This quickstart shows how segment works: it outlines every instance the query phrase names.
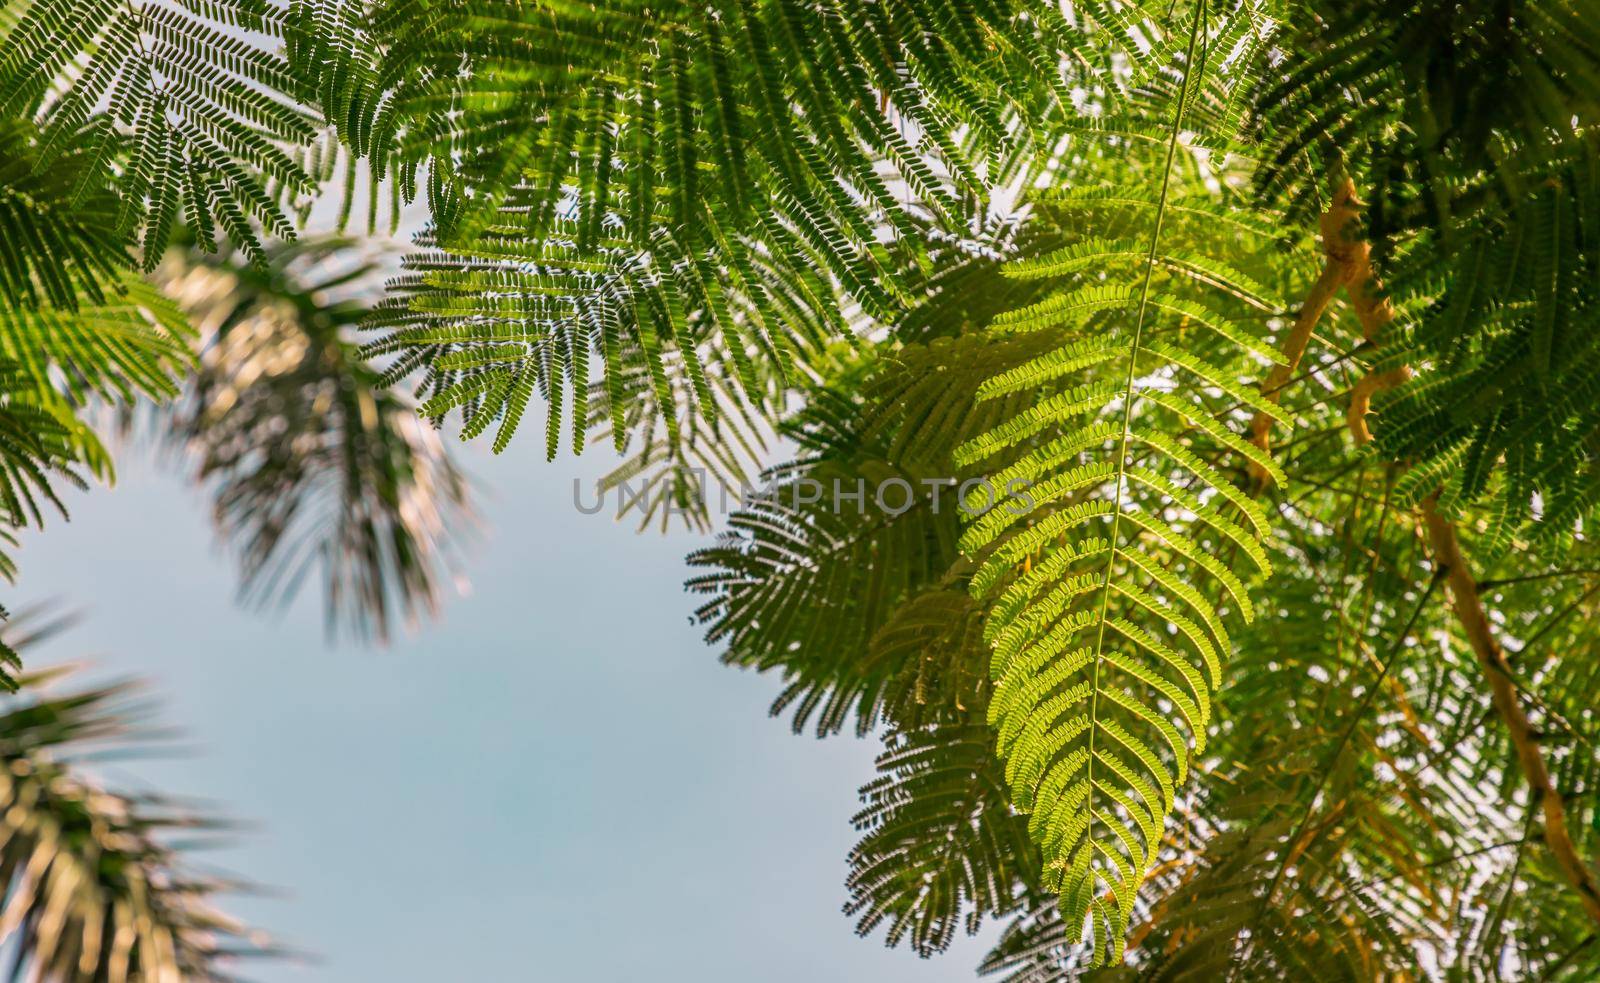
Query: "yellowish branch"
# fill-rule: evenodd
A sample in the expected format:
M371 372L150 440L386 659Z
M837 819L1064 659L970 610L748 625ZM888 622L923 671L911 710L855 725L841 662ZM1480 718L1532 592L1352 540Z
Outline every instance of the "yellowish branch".
M1286 360L1284 364L1276 365L1262 385L1264 398L1275 404L1280 401L1282 391L1291 379L1324 311L1341 285L1343 274L1338 264L1330 257L1306 298L1282 349ZM1264 451L1270 452L1273 418L1265 412L1257 411L1251 422L1252 442ZM1259 484L1266 485L1271 479L1264 468L1252 461L1250 471Z
M1325 260L1323 269L1312 286L1283 345L1284 364L1276 366L1262 384L1264 398L1277 404L1285 387L1292 378L1322 316L1341 286L1346 289L1366 341L1376 346L1384 329L1395 317L1391 304L1373 290L1370 244L1351 234L1364 204L1356 197L1354 182L1347 177L1336 177L1332 202L1320 218L1320 231ZM1347 421L1358 446L1372 439L1364 421L1374 394L1398 385L1412 377L1410 367L1403 367L1369 375L1354 386ZM1252 443L1269 452L1273 418L1259 411L1251 422ZM1251 464L1251 473L1263 487L1270 480L1260 465Z
M1366 240L1350 237L1348 222L1337 231L1347 273L1347 289L1366 342L1375 347L1382 342L1383 330L1394 320L1394 310L1387 298L1381 296L1371 269L1371 246ZM1347 416L1347 423L1357 445L1364 445L1373 438L1365 422L1372 398L1378 393L1396 387L1409 380L1413 373L1409 366L1402 365L1381 373L1371 373L1358 382L1352 390ZM1364 205L1354 195L1354 186L1347 181L1348 192L1347 199L1354 217Z
M1357 445L1363 445L1371 441L1372 435L1365 421L1372 399L1377 393L1397 387L1412 378L1413 372L1409 365L1402 365L1384 372L1367 374L1351 390L1350 404L1347 410L1347 425Z
M1564 807L1520 700L1503 650L1496 639L1481 600L1478 583L1463 555L1454 525L1437 510L1435 496L1425 501L1422 510L1434 556L1449 585L1454 611L1489 682L1493 707L1505 724L1535 807L1542 818L1542 837L1591 919L1600 925L1600 884L1594 871L1579 854L1569 832ZM1392 305L1380 293L1372 274L1370 244L1351 236L1350 230L1362 206L1348 177L1336 181L1334 200L1320 222L1327 262L1303 305L1283 350L1287 364L1276 368L1264 384L1264 396L1275 403L1304 353L1317 323L1339 285L1345 287L1367 342L1374 347L1381 345L1384 329L1395 319ZM1412 369L1404 365L1368 374L1353 387L1346 422L1358 447L1373 439L1365 421L1373 397L1412 378ZM1264 450L1269 450L1271 419L1259 413L1252 422L1252 440Z
M1274 367L1262 385L1263 398L1275 404L1281 401L1282 391L1293 377L1321 317L1339 289L1347 281L1348 271L1341 257L1342 229L1356 217L1350 206L1354 188L1348 180L1336 179L1333 200L1320 219L1320 229L1325 259L1323 268L1298 312L1295 323L1283 344L1284 363ZM1272 417L1259 411L1251 421L1252 442L1264 451L1270 451ZM1264 486L1271 480L1263 468L1253 463L1249 468L1257 481Z
M1588 915L1600 925L1600 887L1593 871L1578 853L1568 831L1563 801L1551 778L1542 751L1519 700L1503 650L1496 639L1480 598L1477 581L1462 554L1454 525L1438 512L1434 499L1429 499L1422 508L1436 562L1444 569L1452 598L1452 605L1489 682L1493 706L1505 724L1531 795L1531 807L1541 811L1543 823L1543 838L1564 875L1576 891Z

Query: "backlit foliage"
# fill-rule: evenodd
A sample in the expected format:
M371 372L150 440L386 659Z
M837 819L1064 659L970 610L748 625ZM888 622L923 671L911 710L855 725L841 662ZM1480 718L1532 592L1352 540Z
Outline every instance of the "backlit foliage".
M604 487L649 485L644 522L721 529L689 558L699 617L727 663L780 678L774 709L800 730L882 737L878 775L864 787L844 906L861 931L930 955L993 917L1011 921L981 968L1007 979L1590 979L1600 973L1600 774L1594 705L1600 438L1596 228L1600 228L1600 4L1592 0L985 0L717 0L598 4L436 0L18 0L0 14L0 504L8 531L60 509L59 487L111 474L88 409L182 396L167 418L217 497L219 523L240 545L247 596L278 601L320 568L333 621L375 634L435 604L465 492L429 423L506 452L532 427L544 449L618 453ZM341 297L347 241L285 246L319 210L348 225L364 203L369 230L427 212L383 296Z

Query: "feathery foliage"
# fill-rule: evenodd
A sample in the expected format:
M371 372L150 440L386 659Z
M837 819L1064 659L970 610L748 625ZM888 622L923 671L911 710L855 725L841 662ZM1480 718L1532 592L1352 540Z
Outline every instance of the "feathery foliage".
M987 192L1030 172L1050 149L1053 120L1070 99L1059 52L1078 42L1059 10L1045 4L801 3L785 0L598 7L464 3L394 4L375 23L386 47L375 76L409 175L426 158L434 227L427 240L446 251L419 256L374 351L404 351L396 371L426 365L430 415L460 408L466 435L496 425L495 448L504 449L536 387L552 409L547 431L550 454L559 443L562 394L572 393L573 445L580 449L590 366L602 373L615 408L623 375L647 373L656 410L673 442L684 408L709 420L764 405L812 362L826 342L851 334L856 318L891 321L916 301L937 254L985 237ZM610 428L619 448L628 434L619 416Z
M1413 361L1429 369L1378 408L1386 424L1377 430L1386 457L1417 464L1402 501L1416 503L1444 484L1447 505L1491 497L1507 531L1539 517L1538 536L1560 539L1591 513L1597 500L1594 341L1595 230L1600 221L1594 125L1600 100L1600 8L1588 2L1441 3L1369 1L1345 5L1337 14L1307 13L1288 44L1312 52L1261 98L1273 155L1261 182L1267 194L1285 188L1305 202L1303 156L1342 160L1371 189L1368 228L1402 318L1385 339L1388 349L1376 369Z
M908 440L936 449L925 473L989 479L1019 493L966 519L955 555L915 512L861 519L823 504L761 503L734 516L727 540L690 560L718 571L689 582L715 599L701 610L730 662L784 675L779 705L830 734L854 714L859 730L886 724L908 772L864 789L869 835L857 852L847 909L923 953L947 946L957 925L1023 909L984 967L1015 981L1072 979L1113 957L1118 978L1377 978L1414 972L1419 959L1471 979L1495 966L1580 979L1590 955L1581 905L1541 818L1519 803L1526 750L1497 730L1465 628L1454 623L1440 579L1415 553L1419 507L1456 509L1482 563L1513 571L1530 562L1583 568L1587 390L1528 386L1554 311L1554 354L1583 352L1584 216L1586 29L1568 23L1578 4L1512 9L1516 90L1500 101L1486 89L1448 105L1458 125L1419 142L1416 114L1441 111L1437 85L1484 86L1499 12L1438 7L1418 24L1381 2L1326 16L1294 5L1220 3L1137 8L1096 40L1118 66L1060 127L1069 139L1017 230L993 241L1014 260L949 268L932 282L972 281L912 307L878 347L890 353L835 373L795 421L802 456L772 473L786 482L852 480L874 459L904 470ZM1595 597L1587 580L1509 574L1510 592L1487 599L1510 644L1576 623ZM978 708L994 727L1011 801L990 803L968 828L940 811L976 764L936 738ZM1328 176L1347 174L1369 189L1362 227L1323 226L1331 290L1350 285L1351 303L1322 298L1303 338L1292 299L1309 288ZM1590 644L1513 670L1544 726L1581 733L1559 701L1584 683ZM1021 809L1045 861L1041 878L975 841L955 869L928 860ZM1342 442L1344 401L1382 372L1410 362L1418 381L1379 401L1375 446L1360 454ZM1582 857L1593 855L1586 753L1568 753L1566 738L1544 740ZM942 397L924 414L895 398L903 368ZM1280 450L1261 437L1260 421L1299 429ZM930 360L916 343L953 334L960 346ZM1350 241L1370 242L1377 262L1356 274ZM977 430L970 421L1005 400L1006 408ZM1569 583L1565 602L1531 587ZM1531 94L1552 79L1561 99Z
M55 486L111 473L84 411L179 395L177 427L243 547L247 595L279 600L318 562L330 587L330 618L373 633L432 604L464 503L460 479L419 417L506 450L539 396L547 456L608 443L621 457L601 489L645 497L642 521L713 527L723 500L739 495L722 536L690 556L699 617L727 663L780 677L775 712L818 734L882 732L880 775L864 788L844 907L860 929L929 955L995 916L1013 920L982 968L1005 979L1590 978L1600 972L1600 779L1593 705L1600 449L1595 317L1600 6L1592 0L1106 0L955 2L760 0L651 3L25 0L0 13L0 515L9 531L60 505ZM343 227L364 181L369 229L422 201L429 216L383 298L346 300L342 241L284 248L342 166ZM188 237L220 254L139 278ZM201 327L198 379L184 385L190 335L176 300Z
M988 731L980 719L891 734L878 761L879 776L860 791L865 808L852 820L864 837L850 855L850 900L844 912L858 916L858 931L865 935L887 921L886 942L892 946L904 938L922 956L945 948L963 920L969 934L976 932L984 913L1004 913L1016 905L1013 892L1035 880L1040 860L1028 837L1025 819L1010 810L1005 780L994 758Z
M294 150L314 137L321 118L299 100L306 86L296 66L257 38L281 39L287 12L274 5L246 0L208 0L204 3L116 2L109 0L34 0L4 35L5 57L0 62L0 116L38 119L42 132L39 167L47 168L66 155L85 157L71 190L74 200L110 186L120 204L110 234L136 229L145 269L155 268L179 220L188 222L206 244L219 228L235 243L259 257L261 241L252 220L275 236L293 236L293 225L278 195L309 196L316 187Z
M1095 961L1121 961L1124 934L1193 755L1204 754L1212 700L1231 646L1224 617L1253 618L1253 601L1236 565L1268 574L1266 513L1217 466L1222 454L1238 455L1282 479L1273 460L1231 427L1234 414L1276 408L1239 381L1237 349L1267 362L1277 353L1255 338L1243 311L1277 308L1217 256L1184 252L1179 220L1167 210L1190 201L1176 163L1191 101L1228 91L1211 39L1231 29L1202 3L1174 6L1172 30L1187 33L1164 143L1146 169L1151 192L1129 194L1154 206L1122 224L1127 239L1075 241L1009 268L1013 276L1051 279L1055 286L1042 300L994 319L991 332L1061 332L1064 343L984 384L979 400L1021 391L1041 394L1037 402L1014 419L961 445L957 462L981 462L1008 448L1027 448L1016 464L992 473L991 484L1027 488L1010 502L995 502L966 529L961 546L979 562L970 590L993 600L985 630L996 687L988 713L1016 805L1032 813L1029 832L1045 854L1046 883L1061 894L1061 917L1074 941L1086 920L1093 920ZM1127 121L1108 122L1106 129L1155 130L1131 99ZM1097 203L1094 195L1068 194L1063 207ZM1046 382L1085 380L1049 396ZM1169 342L1175 333L1211 338ZM1221 348L1227 363L1207 357Z

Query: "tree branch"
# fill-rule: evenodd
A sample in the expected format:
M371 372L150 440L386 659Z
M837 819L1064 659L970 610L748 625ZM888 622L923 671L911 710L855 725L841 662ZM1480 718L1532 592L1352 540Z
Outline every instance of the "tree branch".
M1347 175L1335 174L1333 199L1319 221L1325 264L1313 284L1282 347L1285 363L1274 368L1262 385L1263 398L1277 404L1285 387L1293 375L1324 312L1340 288L1345 288L1360 323L1366 345L1377 347L1384 329L1394 318L1393 306L1373 289L1369 244L1351 233L1364 206L1356 195L1354 183ZM1407 365L1367 375L1353 387L1346 422L1359 446L1372 438L1364 422L1373 395L1406 382L1413 373ZM1259 411L1251 421L1252 443L1269 452L1272 417ZM1262 487L1270 480L1264 470L1252 462L1249 470Z
M1292 378L1322 315L1346 279L1347 271L1337 254L1341 227L1355 216L1348 206L1354 185L1347 180L1336 189L1334 199L1320 219L1322 241L1326 258L1322 270L1310 289L1298 313L1294 324L1282 347L1285 363L1274 366L1262 386L1263 397L1276 405L1280 400L1283 390ZM1269 451L1273 419L1267 413L1258 411L1251 421L1252 442L1264 451ZM1271 479L1264 469L1252 462L1249 469L1256 481L1264 486Z
M1351 210L1351 218L1335 231L1347 271L1347 290L1366 342L1374 346L1381 344L1383 331L1394 320L1394 310L1388 299L1380 294L1371 270L1371 245L1363 239L1350 237L1348 229L1363 205L1354 195L1354 185L1346 179L1346 200ZM1414 375L1409 365L1401 365L1383 372L1369 373L1352 388L1350 404L1347 411L1347 424L1358 447L1367 443L1373 438L1365 422L1372 399L1377 393L1400 386Z
M1542 811L1544 839L1565 876L1577 892L1588 915L1600 925L1600 888L1593 872L1579 855L1568 831L1563 802L1552 781L1541 750L1519 700L1505 653L1495 638L1471 570L1463 556L1453 524L1438 512L1435 500L1430 498L1422 508L1435 558L1445 572L1450 589L1453 608L1489 681L1493 706L1504 721L1532 797L1531 806Z

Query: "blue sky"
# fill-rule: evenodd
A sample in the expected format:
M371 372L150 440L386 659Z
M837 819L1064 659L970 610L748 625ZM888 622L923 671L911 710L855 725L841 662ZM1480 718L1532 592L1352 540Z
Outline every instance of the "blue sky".
M765 713L777 681L723 667L688 618L695 601L680 589L692 535L636 534L633 525L573 510L571 480L603 473L603 456L543 462L541 441L521 440L499 459L473 446L458 455L477 480L484 527L469 562L471 594L451 600L441 621L383 651L326 645L314 596L277 617L238 610L231 566L212 540L205 500L135 449L122 452L118 486L72 497L73 518L26 537L12 611L53 599L83 612L84 623L28 656L34 665L87 658L95 675L141 675L164 702L164 721L184 728L193 754L101 769L115 780L211 800L251 826L207 861L284 893L231 899L229 909L317 956L316 962L254 963L246 974L261 981L678 980L863 983L970 980L990 930L930 962L855 936L840 908L857 786L870 776L876 741L798 737Z

